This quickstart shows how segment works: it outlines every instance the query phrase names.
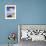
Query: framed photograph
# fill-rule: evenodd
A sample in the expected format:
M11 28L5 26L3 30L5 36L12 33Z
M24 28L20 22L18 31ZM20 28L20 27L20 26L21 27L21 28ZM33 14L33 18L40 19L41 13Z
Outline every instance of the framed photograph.
M18 41L20 42L21 40L25 40L38 41L46 41L46 25L38 25L34 24L36 25L31 24L33 25L29 24L19 24L18 27L18 39L19 37Z
M16 5L5 5L5 19L16 19Z

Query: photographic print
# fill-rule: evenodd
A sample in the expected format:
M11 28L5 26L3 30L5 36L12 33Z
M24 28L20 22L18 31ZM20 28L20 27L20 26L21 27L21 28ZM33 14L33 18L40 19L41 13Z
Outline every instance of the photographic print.
M5 5L5 19L16 19L16 5Z
M46 42L46 25L37 25L25 24L19 24L18 27L18 41L20 44L18 45L23 46L30 46L35 43L35 44ZM42 44L38 44L40 45Z

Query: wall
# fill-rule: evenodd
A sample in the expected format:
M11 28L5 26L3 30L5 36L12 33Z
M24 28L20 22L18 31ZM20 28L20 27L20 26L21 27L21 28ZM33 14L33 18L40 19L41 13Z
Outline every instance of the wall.
M11 0L13 1L9 0L0 0L0 44L3 43L1 44L6 43L8 43L8 41L7 37L10 31L11 33L11 31L14 32L18 32L17 29L17 24L46 24L46 0ZM17 12L16 10L17 19L15 20L5 20L4 17L5 13L5 9L4 8L5 4L16 4L17 8L16 7ZM16 42L17 42L17 41L16 40Z
M46 0L18 0L16 1L17 7L17 17L18 19L17 20L19 24L46 24Z
M16 0L11 0L13 1L9 0L0 0L0 44L7 44L9 42L8 39L8 34L11 32L16 32L17 35L17 25L16 20L5 20L5 5L8 4L16 4ZM17 43L17 38L15 42Z

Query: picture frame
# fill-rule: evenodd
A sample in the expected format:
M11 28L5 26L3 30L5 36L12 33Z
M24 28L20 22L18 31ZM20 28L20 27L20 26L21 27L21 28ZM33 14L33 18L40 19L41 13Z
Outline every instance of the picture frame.
M5 19L16 19L16 5L5 5Z

